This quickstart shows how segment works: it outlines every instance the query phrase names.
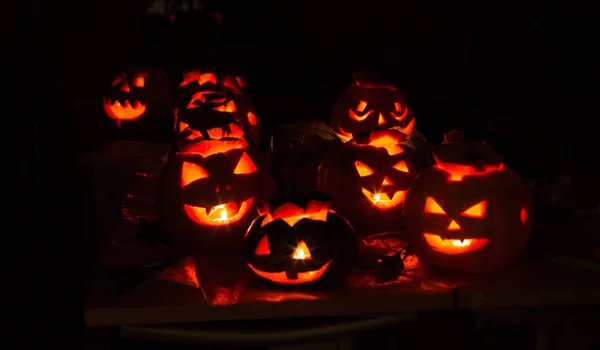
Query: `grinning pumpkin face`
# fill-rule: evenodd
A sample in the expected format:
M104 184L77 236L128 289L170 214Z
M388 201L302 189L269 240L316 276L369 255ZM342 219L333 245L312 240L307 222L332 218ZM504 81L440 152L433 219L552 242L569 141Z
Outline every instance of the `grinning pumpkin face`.
M250 100L243 90L246 85L245 81L240 77L229 75L221 77L214 73L210 72L201 73L199 69L184 73L184 79L178 90L178 106L175 112L175 125L176 133L184 132L193 119L201 118L208 111L215 111L228 114L240 125L251 142L257 143L259 138L259 122Z
M244 140L229 138L218 140L204 140L186 144L175 154L171 158L163 175L161 196L158 202L159 219L166 231L176 236L174 240L186 239L190 240L199 234L203 234L202 229L213 228L217 229L221 227L233 230L236 226L243 231L254 217L250 214L254 211L256 202L264 198L260 191L270 191L272 187L267 174L259 169L264 169L264 161L257 160L255 155L248 147Z
M107 116L115 121L118 128L121 129L124 123L130 123L143 120L141 119L157 119L167 126L169 118L171 88L167 78L164 72L155 70L146 70L132 69L128 71L123 71L113 77L109 87L104 95L102 105Z
M261 208L260 215L252 224L246 233L246 254L248 266L257 276L278 284L302 284L327 281L340 281L347 276L356 260L358 252L358 242L351 227L345 219L331 210L328 195L316 192L308 194L295 194L279 200L275 199Z
M396 131L391 131L375 132L370 135L369 141L363 144L349 143L345 144L337 151L332 151L319 168L318 184L320 189L328 191L332 196L334 208L343 215L351 219L351 223L361 230L367 228L374 231L368 233L377 233L381 230L395 229L399 228L401 221L401 207L412 180L416 175L412 149L400 143L406 136Z
M330 120L330 126L337 132L345 137L352 139L361 134L371 132L375 130L383 130L395 128L408 136L414 128L415 122L414 114L406 99L401 91L387 83L375 83L355 74L355 83L344 92L334 107Z
M407 232L420 259L433 265L466 272L481 272L495 269L505 264L520 253L525 246L529 235L529 223L528 214L530 210L528 192L523 182L517 174L501 162L501 157L483 143L468 143L460 138L451 139L457 135L448 134L445 143L434 147L434 154L437 164L421 173L414 182L407 196L404 211Z

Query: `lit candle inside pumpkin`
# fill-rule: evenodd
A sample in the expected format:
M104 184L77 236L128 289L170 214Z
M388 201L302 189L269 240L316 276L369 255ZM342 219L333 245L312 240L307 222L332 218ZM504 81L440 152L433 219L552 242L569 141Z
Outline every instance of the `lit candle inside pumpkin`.
M311 256L309 251L306 245L302 240L298 245L294 252L292 256L293 259L300 260L310 260Z

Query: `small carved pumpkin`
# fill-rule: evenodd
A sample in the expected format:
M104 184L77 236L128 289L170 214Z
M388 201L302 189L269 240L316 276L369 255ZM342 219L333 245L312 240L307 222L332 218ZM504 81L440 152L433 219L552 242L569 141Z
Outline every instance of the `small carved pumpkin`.
M319 189L326 191L330 194L333 200L333 208L348 219L361 235L378 233L389 230L395 230L400 228L402 223L401 207L409 187L416 174L412 149L401 143L406 139L405 135L395 130L377 131L370 134L366 140L360 138L355 141L364 143L351 142L344 144L337 150L332 150L319 167L318 182Z
M172 134L169 128L171 122L171 85L164 71L149 69L133 69L122 71L112 78L110 85L103 96L102 105L107 116L115 121L117 127L127 132Z
M186 244L201 243L214 238L209 232L219 235L222 229L231 233L234 241L237 236L241 240L243 233L253 219L256 203L265 199L274 187L268 171L268 160L260 158L247 144L244 139L224 138L220 140L205 140L184 144L176 153L171 156L162 176L160 196L157 202L158 220L174 241Z
M238 76L228 75L221 76L211 72L202 72L198 70L192 70L184 74L184 79L178 89L178 102L175 114L176 121L175 126L176 133L186 132L191 120L202 117L204 110L209 110L230 114L236 120L243 130L248 141L254 144L259 143L260 131L259 122L249 97L244 93L245 81Z
M462 133L454 131L445 135L445 142L432 148L437 164L422 172L414 181L406 199L404 210L406 232L418 256L423 262L450 269L466 272L485 272L501 267L519 254L525 246L529 236L530 224L530 197L525 184L517 174L502 162L501 156L484 143L464 141Z
M325 193L315 192L302 194L295 193L278 198L273 198L270 203L265 203L259 210L260 216L256 218L246 233L245 241L247 262L249 267L257 276L278 284L302 284L318 282L340 282L350 273L358 255L358 242L350 225L344 218L330 209L330 199Z
M337 132L347 138L354 139L357 135L377 130L382 130L394 128L408 135L413 131L415 123L414 113L401 91L387 82L379 82L363 74L355 73L355 83L343 93L333 109L330 120L330 126Z

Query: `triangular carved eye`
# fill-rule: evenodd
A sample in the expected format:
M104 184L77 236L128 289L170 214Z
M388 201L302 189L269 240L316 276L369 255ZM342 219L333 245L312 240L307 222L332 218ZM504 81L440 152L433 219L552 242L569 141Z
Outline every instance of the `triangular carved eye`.
M484 200L472 206L460 214L462 215L462 216L474 218L481 218L485 216L487 202L488 201Z
M195 181L209 177L209 175L204 168L196 164L188 162L183 162L181 174L182 187L186 186L191 183Z
M370 167L363 163L359 161L355 161L355 166L360 177L363 177L371 175L374 173L373 169L370 168Z
M259 242L255 251L255 255L270 255L270 247L268 241L268 236L264 235Z
M394 165L394 169L395 169L402 172L408 173L409 171L408 167L407 166L405 161L401 161Z
M244 153L238 162L234 171L234 174L240 175L249 174L257 171L257 169L255 165L247 154L248 153Z
M431 196L426 199L424 211L427 213L434 214L439 214L444 215L446 214L444 210L442 208Z

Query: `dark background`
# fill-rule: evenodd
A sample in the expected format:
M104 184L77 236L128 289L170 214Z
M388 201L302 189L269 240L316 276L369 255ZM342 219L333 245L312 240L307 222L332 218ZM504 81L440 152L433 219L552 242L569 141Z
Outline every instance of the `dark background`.
M225 1L213 3L223 14L223 29L219 36L188 31L169 37L173 45L152 49L147 40L151 34L141 16L144 7L133 1L111 0L12 3L4 12L3 34L5 98L9 99L4 112L4 163L11 178L5 183L4 202L15 228L17 241L7 255L29 256L38 272L43 261L44 271L32 278L16 270L14 279L38 286L49 286L41 305L58 305L48 292L64 300L67 289L79 296L79 287L66 287L84 271L74 262L82 260L84 212L76 189L76 133L95 133L74 129L74 105L96 95L106 71L118 63L139 62L160 65L175 77L188 66L219 64L233 68L247 78L255 105L268 128L272 123L327 118L335 100L350 83L352 71L359 68L379 69L404 91L417 112L417 127L433 143L441 142L443 133L454 127L466 130L469 137L490 140L503 153L545 160L530 172L540 175L571 171L596 171L597 72L598 3L534 1L477 2L473 1L316 1ZM36 122L40 143L34 146L31 122ZM24 320L33 314L20 310L13 313ZM46 322L66 313L52 312Z

